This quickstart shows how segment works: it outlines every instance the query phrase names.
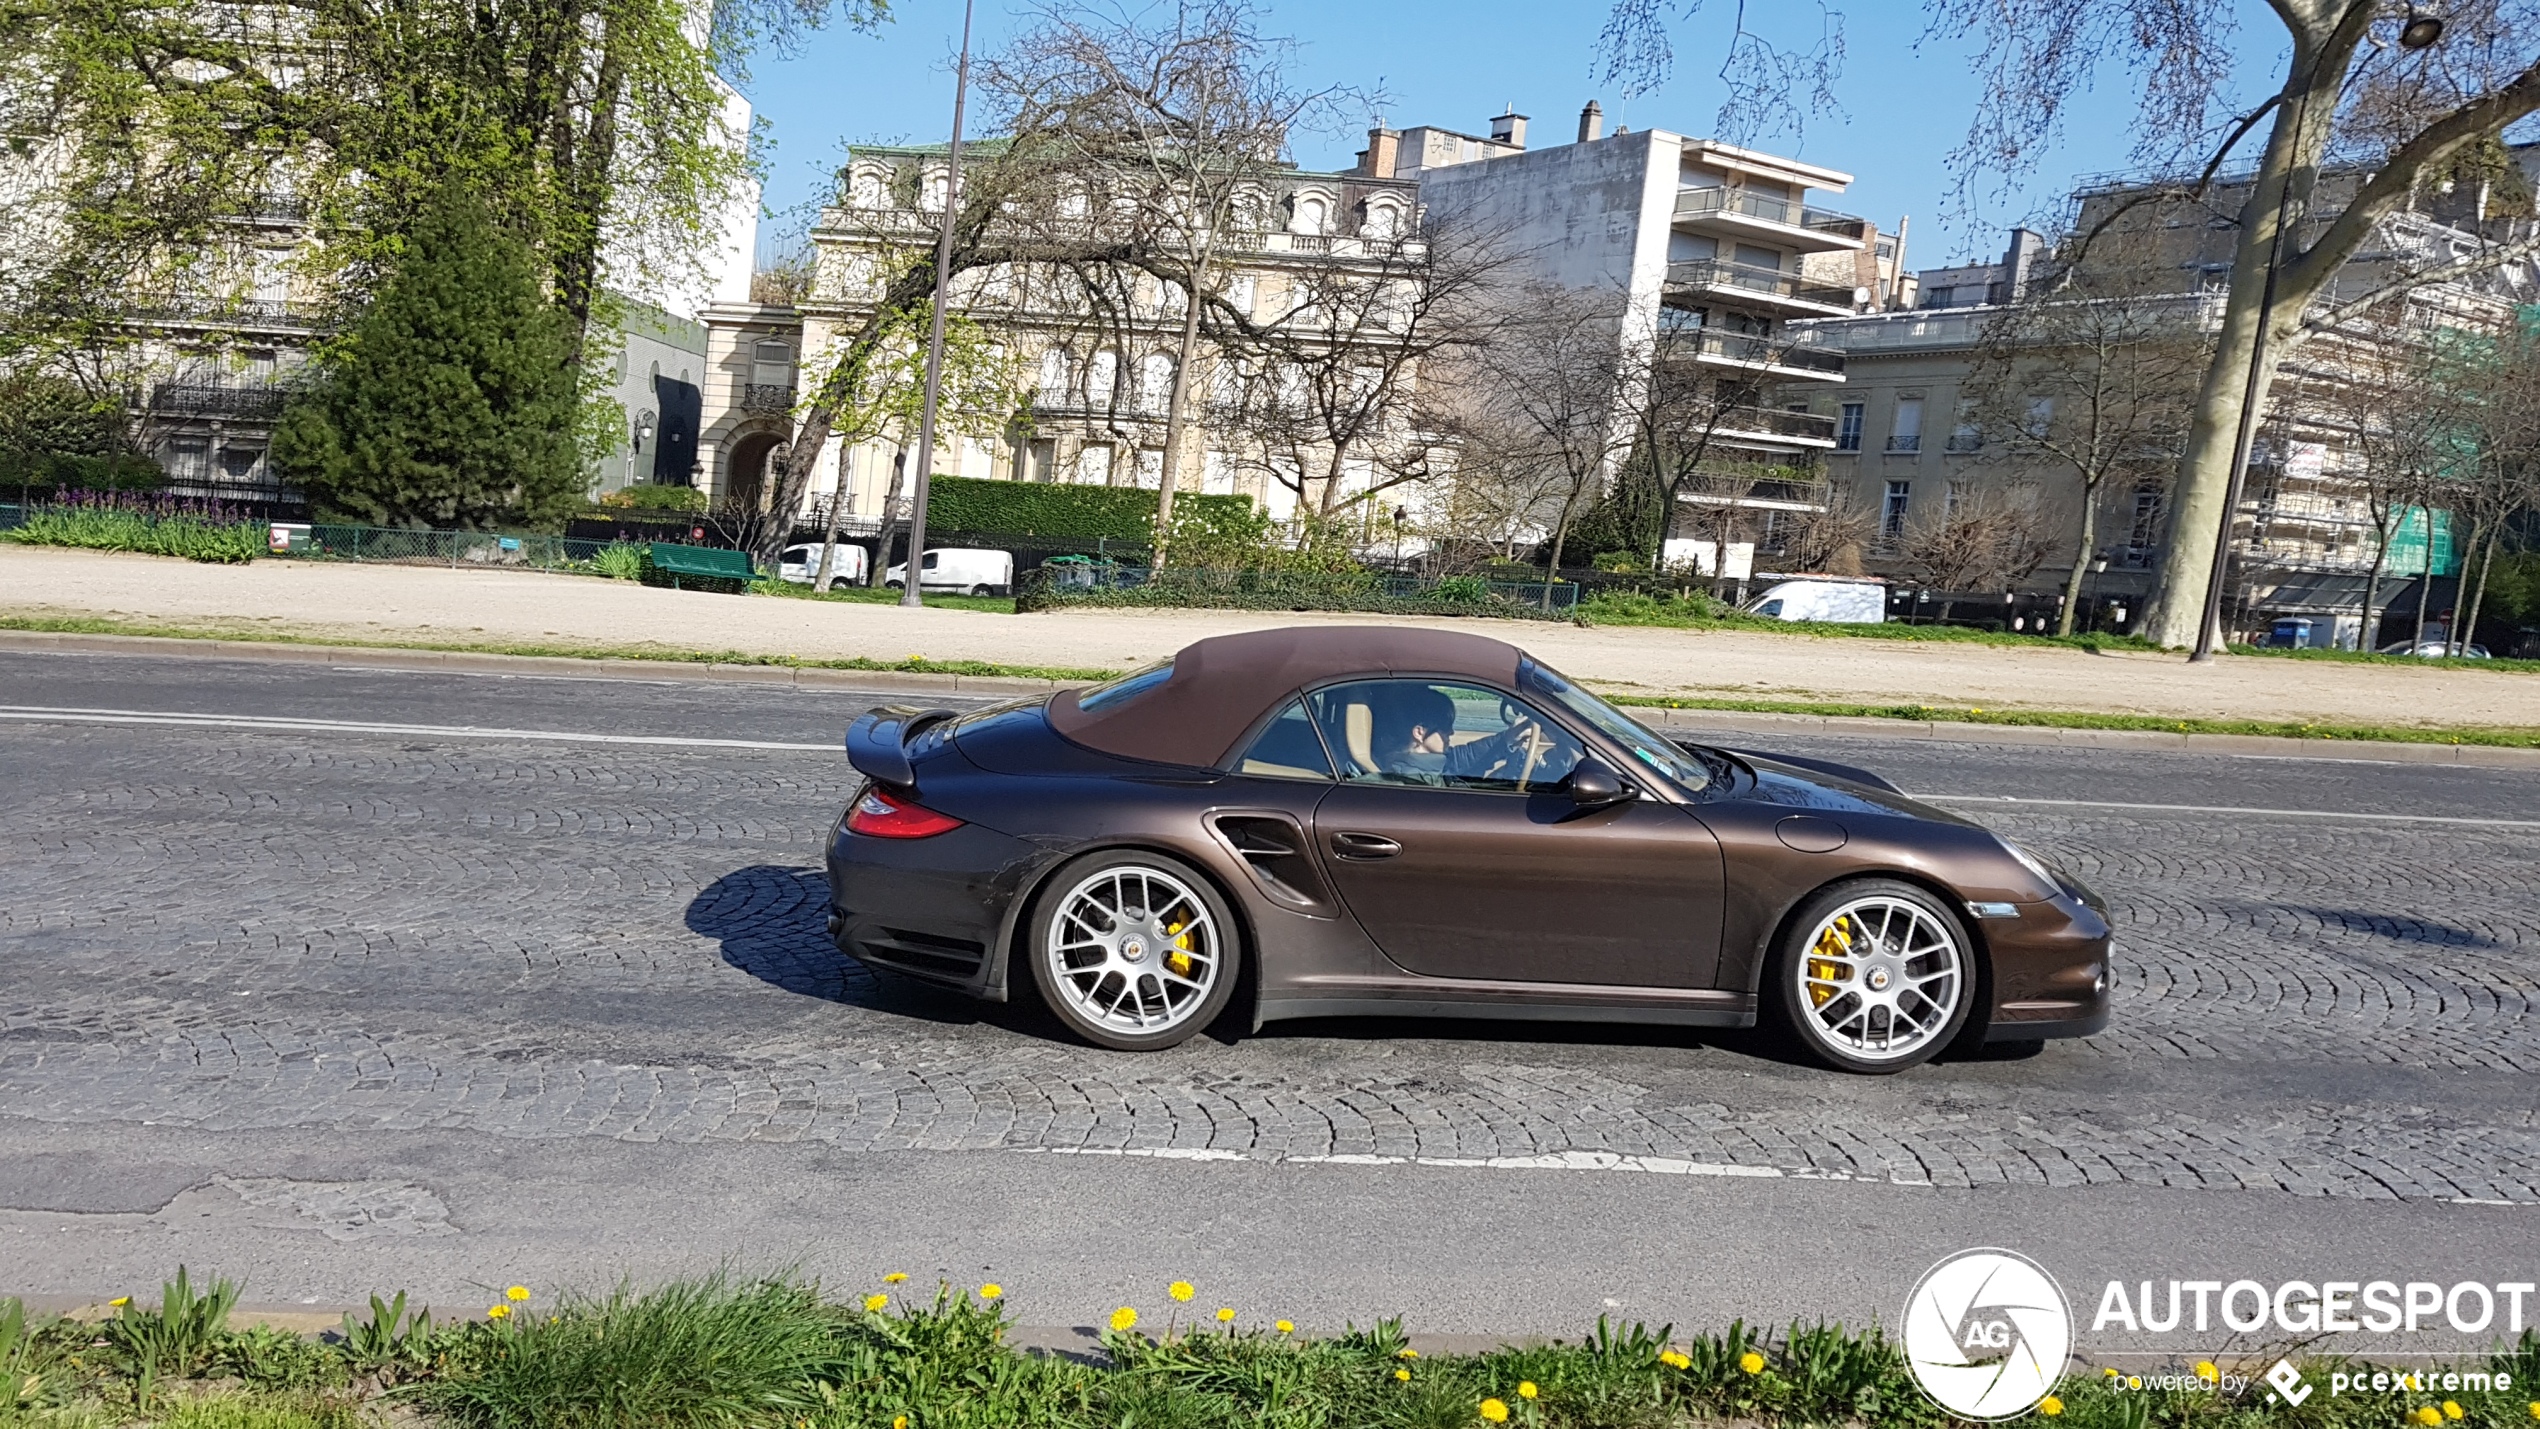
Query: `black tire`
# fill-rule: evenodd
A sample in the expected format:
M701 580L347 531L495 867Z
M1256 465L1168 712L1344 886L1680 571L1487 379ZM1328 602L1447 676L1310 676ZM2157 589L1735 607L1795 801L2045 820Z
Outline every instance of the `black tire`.
M986 597L993 593L988 585L973 585L967 593L972 597L977 598Z
M1812 896L1792 918L1768 965L1763 998L1799 1051L1823 1065L1854 1074L1889 1075L1926 1062L1952 1044L1970 1020L1980 990L1988 984L1979 946L1962 918L1942 900L1915 885L1890 878L1865 878L1834 884ZM1898 956L1876 935L1866 956L1853 953L1850 932L1853 928L1893 938L1907 950L1942 940L1955 975L1945 984L1936 978L1945 960L1937 950L1912 959ZM1843 926L1840 956L1817 959L1820 975L1809 974L1809 950L1847 907L1860 922ZM1849 992L1848 983L1885 979L1871 996ZM1895 930L1899 909L1918 910L1922 921ZM1857 1014L1859 1031L1849 1035L1828 1023L1851 1027ZM1900 1022L1912 1026L1910 1037L1895 1031ZM1890 995L1886 989L1901 982L1907 989Z
M1034 984L1052 1013L1075 1035L1098 1046L1125 1051L1156 1051L1179 1045L1214 1022L1230 1001L1241 975L1246 951L1242 930L1224 897L1203 873L1177 858L1144 850L1122 849L1096 853L1067 864L1049 877L1030 911L1022 940ZM1064 915L1082 894L1102 905L1105 886L1146 890L1135 898L1115 897L1111 905L1138 912L1148 924L1164 924L1194 900L1205 915L1204 931L1198 918L1151 934L1179 932L1181 937L1137 948L1115 947L1096 955L1081 947L1068 951L1054 939ZM1128 979L1096 969L1134 967L1141 981L1132 1014L1143 1019L1150 1004L1164 1023L1151 1032L1124 1025L1116 1013L1131 993ZM1206 966L1205 989L1176 1000L1163 963L1182 949L1183 970ZM1115 1014L1107 1019L1094 1010L1106 994L1114 994ZM1130 930L1125 943L1144 943L1131 919L1114 924ZM1088 923L1070 923L1082 934L1100 932ZM1063 958L1080 962L1069 974L1060 972ZM1149 978L1155 987L1153 1004L1143 986Z

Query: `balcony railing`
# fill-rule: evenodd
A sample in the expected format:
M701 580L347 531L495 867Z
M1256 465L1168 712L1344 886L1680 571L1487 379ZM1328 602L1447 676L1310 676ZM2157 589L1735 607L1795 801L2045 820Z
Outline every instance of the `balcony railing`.
M1751 293L1768 298L1807 303L1849 312L1853 304L1853 289L1808 284L1799 276L1778 270L1707 259L1673 262L1668 266L1667 283L1677 286Z
M283 388L266 383L203 383L161 382L153 385L149 405L150 413L163 416L237 418L269 420L278 415L287 395Z
M1956 433L1947 438L1944 450L1950 454L1968 454L1981 450L1984 444L1981 434L1975 433Z
M1744 364L1792 369L1843 377L1846 369L1846 356L1840 351L1743 333L1698 327L1673 333L1665 340L1668 355L1715 359Z
M794 403L795 389L791 384L770 384L750 383L743 385L740 406L744 411L787 411Z
M1677 218L1695 218L1719 215L1742 217L1859 242L1866 239L1868 222L1856 216L1816 208L1741 188L1722 186L1680 190L1674 211Z
M1835 432L1835 418L1799 411L1788 411L1759 407L1743 406L1728 409L1714 426L1716 431L1727 433L1747 433L1792 439L1806 443L1833 443Z
M207 297L142 300L124 304L119 312L126 321L165 322L199 326L313 330L325 324L325 312L315 305L285 300L252 299L231 302Z
M1886 443L1886 451L1892 454L1909 454L1921 452L1922 444L1920 434L1901 434L1889 436Z

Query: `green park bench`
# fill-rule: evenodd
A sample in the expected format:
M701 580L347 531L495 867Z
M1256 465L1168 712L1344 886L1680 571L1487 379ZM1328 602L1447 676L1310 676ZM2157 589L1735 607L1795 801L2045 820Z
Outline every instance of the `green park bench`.
M682 577L734 582L745 587L756 575L750 555L742 551L654 542L650 548L650 560L655 571L671 578L676 590Z

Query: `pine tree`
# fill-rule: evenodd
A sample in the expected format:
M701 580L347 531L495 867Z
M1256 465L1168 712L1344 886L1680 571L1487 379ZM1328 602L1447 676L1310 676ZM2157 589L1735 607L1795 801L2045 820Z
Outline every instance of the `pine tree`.
M291 402L277 426L270 451L277 470L302 488L316 512L335 519L392 526L474 527L559 521L579 500L586 484L575 437L577 404L571 323L542 294L535 257L525 241L497 226L479 195L456 184L441 190L412 231L393 276L370 308L322 360L318 381Z

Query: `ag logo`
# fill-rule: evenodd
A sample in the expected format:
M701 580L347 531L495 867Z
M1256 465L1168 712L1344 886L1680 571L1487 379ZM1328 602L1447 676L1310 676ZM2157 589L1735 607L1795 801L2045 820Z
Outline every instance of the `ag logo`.
M2026 1412L2048 1393L2062 1373L2071 1345L2070 1315L2061 1290L2043 1268L2022 1255L1997 1249L1974 1249L1948 1258L1926 1272L1908 1297L1903 1322L1903 1345L1911 1373L1928 1395L1943 1408L1970 1420L1999 1420Z

